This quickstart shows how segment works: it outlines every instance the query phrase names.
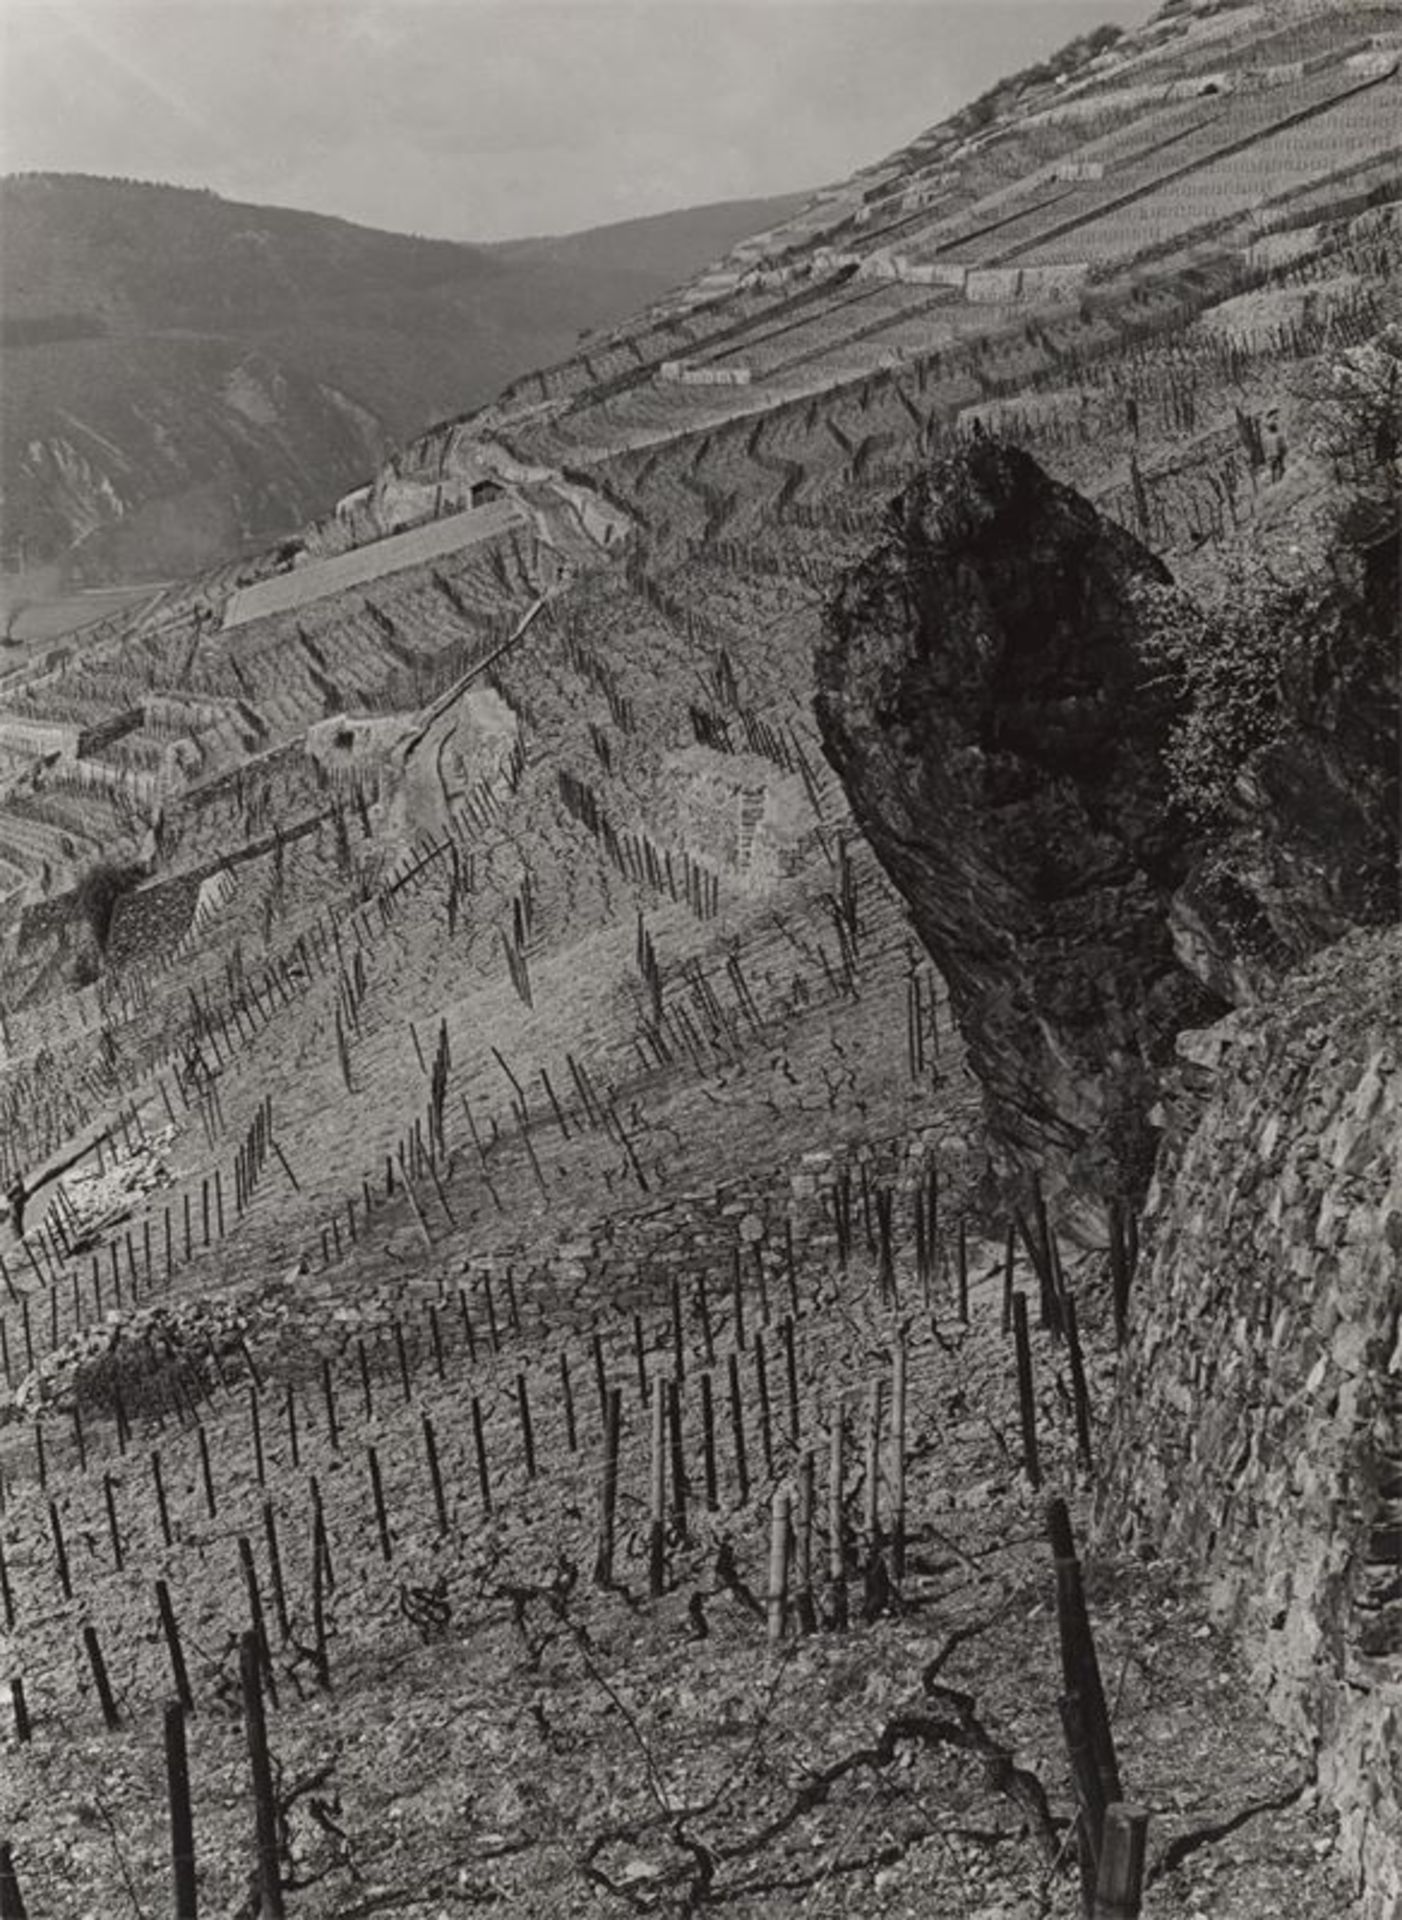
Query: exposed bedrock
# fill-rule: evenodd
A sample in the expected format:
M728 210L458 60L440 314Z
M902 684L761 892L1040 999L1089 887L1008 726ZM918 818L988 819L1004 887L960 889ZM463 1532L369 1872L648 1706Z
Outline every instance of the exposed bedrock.
M1239 688L1228 630L1204 630L1212 670L1200 684L1172 667L1163 646L1165 568L1145 547L1017 449L981 438L919 478L893 504L888 535L839 587L818 662L817 713L827 755L841 775L857 820L908 902L917 929L944 976L985 1100L990 1138L1008 1173L1040 1168L1063 1194L1062 1217L1088 1230L1108 1195L1142 1195L1154 1160L1150 1112L1177 1033L1264 998L1309 955L1358 928L1397 917L1396 543L1375 527L1366 541L1338 539L1328 591L1271 652L1266 726L1242 754L1217 811L1194 823L1173 800L1166 755L1196 728L1230 725Z
M1014 1168L1042 1164L1080 1196L1142 1190L1153 1156L1147 1120L1156 1074L1180 1028L1205 1025L1225 1008L1175 954L1168 906L1192 865L1191 835L1169 802L1163 757L1176 697L1148 656L1131 590L1136 581L1168 583L1166 569L1139 543L1016 449L978 440L913 484L893 506L891 533L845 581L829 610L829 634L818 662L817 712L826 753L842 778L857 820L908 902L919 933L943 974L985 1098L993 1145Z

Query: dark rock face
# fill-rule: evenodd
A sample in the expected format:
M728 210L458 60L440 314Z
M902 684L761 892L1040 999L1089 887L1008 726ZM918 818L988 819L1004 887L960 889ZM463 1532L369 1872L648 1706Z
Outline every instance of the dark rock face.
M944 976L985 1097L993 1142L1013 1167L1047 1163L1052 1180L1084 1196L1142 1189L1153 1154L1146 1120L1157 1066L1170 1057L1175 1033L1217 1018L1224 1006L1177 958L1169 925L1169 903L1192 866L1191 835L1169 802L1162 758L1176 698L1145 654L1132 583L1169 579L1153 555L1016 449L978 440L916 483L894 506L892 533L845 582L829 611L829 638L819 657L817 711L826 754L842 778L857 820L908 902L919 933Z

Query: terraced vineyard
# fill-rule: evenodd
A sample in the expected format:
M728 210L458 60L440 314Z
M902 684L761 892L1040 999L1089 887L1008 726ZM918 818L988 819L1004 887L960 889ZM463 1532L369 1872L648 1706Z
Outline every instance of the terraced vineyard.
M0 1819L34 1915L167 1909L159 1707L186 1675L203 1912L235 1912L257 1862L240 1761L238 1635L259 1628L289 1913L654 1912L1068 1914L1076 1908L1039 1493L1060 1488L1086 1520L1117 1338L1108 1263L1038 1231L1032 1195L995 1192L948 1003L818 746L811 695L826 596L881 531L900 481L973 433L1010 437L1149 541L1190 584L1247 547L1273 556L1306 538L1376 441L1319 434L1317 392L1396 336L1399 244L1393 8L1171 10L1058 85L1034 80L985 123L959 115L721 262L706 280L405 449L354 510L284 551L174 587L94 641L9 678L0 715L0 1174L29 1188L22 1233L3 1249L3 1578L12 1701ZM1127 1776L1154 1807L1152 1914L1200 1913L1198 1779L1217 1778L1222 1802L1268 1799L1294 1762L1172 1570L1109 1565L1092 1590ZM1283 1799L1215 1885L1214 1914L1326 1920L1345 1898L1318 1809ZM611 1405L624 1420L608 1563L594 1580ZM99 937L76 889L99 861L130 868ZM775 1611L769 1555L784 1512L801 1557ZM1138 1649L1151 1609L1170 1619L1162 1674ZM450 484L489 470L499 497L465 509ZM746 385L690 384L662 366L748 372ZM1053 1334L1065 1296L1078 1299L1084 1351ZM985 1643L975 1695L947 1671ZM1044 1322L1017 1345L1026 1287ZM87 1627L106 1658L107 1730Z

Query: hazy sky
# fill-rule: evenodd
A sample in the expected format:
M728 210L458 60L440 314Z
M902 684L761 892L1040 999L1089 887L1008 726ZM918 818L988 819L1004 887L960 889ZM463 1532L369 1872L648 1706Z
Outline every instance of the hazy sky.
M303 207L393 229L467 240L560 231L701 202L814 187L874 160L997 79L1105 19L1131 25L1152 11L1152 0L332 0L0 0L0 166L114 174L209 186L228 197Z

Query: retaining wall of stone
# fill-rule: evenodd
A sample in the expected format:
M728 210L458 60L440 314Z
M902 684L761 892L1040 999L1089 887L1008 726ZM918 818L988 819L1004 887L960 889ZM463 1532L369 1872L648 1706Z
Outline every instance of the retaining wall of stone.
M1343 1845L1370 1920L1395 1920L1402 1907L1402 1020L1402 934L1360 936L1328 951L1289 983L1279 1000L1180 1039L1183 1074L1145 1218L1145 1246L1100 1509L1101 1528L1120 1545L1183 1556L1205 1574L1215 1611L1236 1625L1272 1711L1318 1752L1320 1788L1341 1814Z

